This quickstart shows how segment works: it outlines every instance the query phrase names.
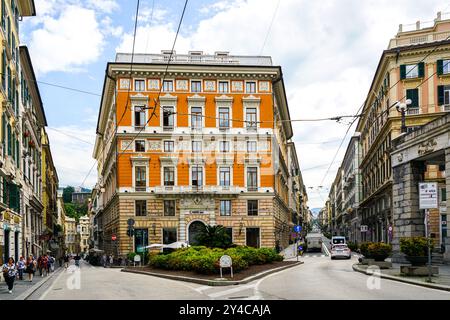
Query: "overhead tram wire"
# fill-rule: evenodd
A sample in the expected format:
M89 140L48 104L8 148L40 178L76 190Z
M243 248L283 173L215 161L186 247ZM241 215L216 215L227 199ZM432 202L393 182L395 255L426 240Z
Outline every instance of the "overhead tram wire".
M137 0L136 11L135 21L134 26L133 42L132 53L130 69L130 80L127 97L127 101L126 104L125 109L120 119L117 123L115 127L114 131L116 134L120 123L122 120L125 114L127 109L131 86L132 85L131 80L132 68L133 66L134 52L136 35L138 18L140 2L140 0ZM95 160L88 173L80 186L82 187L94 168L98 161L96 160ZM114 134L104 143L106 144L116 135ZM103 156L104 149L100 150ZM115 94L117 98L117 90L115 90Z
M140 129L123 151L118 153L117 160L118 160L120 156L124 153L125 150L127 150L136 138L141 134L144 129L149 123L153 116L156 116L156 109L158 105L161 92L162 92L163 82L166 76L171 59L172 59L174 47L175 47L177 39L180 29L184 16L188 2L188 0L185 0L185 2L176 33L169 58L167 62L166 68L163 77L158 95L156 99L154 99L155 103L152 113L149 118L144 125Z
M357 118L355 118L350 124L341 142L335 155L321 182L322 185L331 167L334 162L341 147L352 125L353 125ZM436 45L431 52L430 52L426 55L412 68L405 74L405 76L407 75L416 68L417 68L418 64L418 63L422 62L436 50L441 45ZM382 111L374 120L373 123L378 120L378 118L382 116L384 112L390 113L389 112L389 110L396 105L397 101L395 103L388 107L386 111ZM425 80L420 83L416 88L420 87L421 85L427 81L438 72L436 70L434 73ZM402 79L398 79L393 85L389 87L389 91L393 89ZM367 98L356 113L357 114L358 114L365 104L367 100ZM446 41L450 39L450 35L445 39L441 41ZM406 96L399 100L399 101L403 100ZM360 117L364 114L357 116ZM374 94L373 91L372 94Z

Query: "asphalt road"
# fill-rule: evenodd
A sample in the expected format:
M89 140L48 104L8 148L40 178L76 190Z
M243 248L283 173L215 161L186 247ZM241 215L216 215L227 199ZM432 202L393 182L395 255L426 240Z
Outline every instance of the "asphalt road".
M67 271L61 272L55 279L39 289L29 299L43 299L47 300L62 299L76 300L81 299L93 300L104 299L136 300L140 299L163 300L191 299L200 300L220 299L241 300L283 299L291 300L363 299L415 299L450 300L450 292L441 291L384 279L371 278L366 275L353 271L351 265L357 262L356 256L349 260L333 260L321 253L309 253L300 258L305 264L291 268L244 285L219 287L213 287L190 283L165 279L144 275L120 272L120 269L113 269L98 267L93 267L86 263L82 263L80 270L73 266Z

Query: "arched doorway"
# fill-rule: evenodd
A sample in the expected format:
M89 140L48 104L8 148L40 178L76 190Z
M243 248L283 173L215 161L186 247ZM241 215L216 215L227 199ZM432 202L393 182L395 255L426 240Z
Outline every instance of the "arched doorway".
M203 222L199 221L193 221L189 226L188 231L188 235L189 245L194 245L194 246L199 244L197 238L198 235L205 226L205 225Z

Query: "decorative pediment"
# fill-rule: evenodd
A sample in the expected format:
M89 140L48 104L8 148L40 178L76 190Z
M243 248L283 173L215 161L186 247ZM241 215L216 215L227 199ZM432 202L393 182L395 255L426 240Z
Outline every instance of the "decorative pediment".
M218 97L215 97L215 100L216 102L231 103L233 102L233 97L228 96L224 95L222 95Z
M256 97L252 95L251 95L247 97L243 97L242 99L244 103L259 103L261 99L258 97Z
M148 102L149 98L149 97L140 93L139 93L135 95L131 95L130 98L132 102Z
M176 103L177 101L177 96L172 95L168 93L163 96L159 96L161 97L159 99L161 103Z
M192 96L187 98L189 103L193 102L196 103L203 103L204 105L206 98L206 97L198 95L199 94L195 94Z
M139 166L148 166L149 161L149 157L141 156L137 155L139 156L134 156L130 158L130 161L134 164L132 165Z
M206 157L202 156L193 156L189 158L188 159L189 164L204 164L206 161Z
M159 159L162 164L166 164L177 165L178 163L178 157L176 156L161 156Z

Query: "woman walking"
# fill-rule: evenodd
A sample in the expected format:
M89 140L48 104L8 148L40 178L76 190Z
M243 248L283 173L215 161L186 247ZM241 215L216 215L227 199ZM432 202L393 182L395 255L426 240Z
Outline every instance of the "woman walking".
M26 271L28 274L28 278L31 283L36 270L36 262L32 255L30 255L27 260L26 267Z
M13 258L11 257L10 256L7 263L3 265L3 273L5 281L6 282L8 286L8 290L11 295L14 283L14 282L16 275L17 272L15 263Z
M23 256L20 256L20 258L18 262L17 263L17 269L19 277L19 280L23 280L23 275L25 268L26 261L25 260Z

